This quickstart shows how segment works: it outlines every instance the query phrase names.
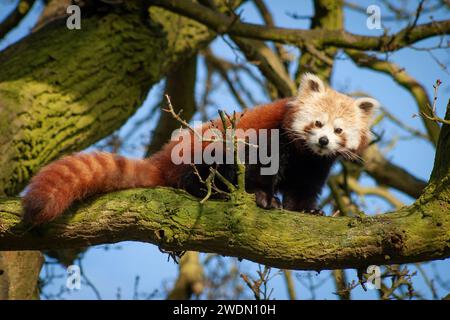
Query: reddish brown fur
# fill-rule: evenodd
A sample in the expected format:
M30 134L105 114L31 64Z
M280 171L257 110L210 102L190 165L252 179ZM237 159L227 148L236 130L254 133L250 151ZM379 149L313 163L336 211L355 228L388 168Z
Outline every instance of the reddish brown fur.
M347 143L347 138L345 133L341 133L340 137L341 139L341 141L339 143L341 147L345 147Z
M24 219L36 225L54 219L70 206L73 201L79 200L93 194L102 193L121 189L139 187L151 187L165 184L160 170L147 160L132 160L117 155L105 153L93 153L89 154L78 154L65 157L52 163L45 167L32 179L27 192L23 199L24 213Z
M367 133L361 133L361 141L358 147L355 151L357 154L362 155L362 154L367 147L368 147L369 143L369 139L367 135Z
M309 133L311 133L312 127L313 129L315 125L314 123L310 123L310 124L304 127L304 132Z
M186 171L191 169L191 165L174 165L171 159L171 151L178 141L170 141L158 152L148 159L144 160L132 160L117 155L106 153L77 154L65 157L46 166L32 179L23 198L24 216L25 220L34 224L40 224L55 219L75 201L80 200L88 196L127 188L165 186L177 187L181 177ZM249 110L243 114L238 123L238 128L245 130L250 128L257 129L270 129L280 127L281 123L286 112L286 105L289 99L284 99ZM216 120L213 124L220 129L222 126L220 121ZM203 131L211 127L211 123L207 123L202 127Z

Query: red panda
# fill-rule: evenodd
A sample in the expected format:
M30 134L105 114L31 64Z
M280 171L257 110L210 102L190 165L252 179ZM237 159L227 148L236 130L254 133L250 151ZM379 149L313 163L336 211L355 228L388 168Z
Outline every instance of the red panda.
M246 176L246 191L256 194L256 204L264 208L282 208L295 211L315 211L316 201L325 183L333 163L340 156L352 159L357 158L368 145L370 138L370 125L373 112L379 105L377 101L371 98L362 98L354 99L338 92L325 85L317 76L310 74L303 74L297 96L258 106L241 114L236 127L240 129L279 129L279 170L273 175L261 175L258 169L262 164L247 165ZM189 164L174 164L171 157L177 141L170 141L151 157L143 160L133 160L111 153L81 153L64 157L45 166L32 179L23 198L24 220L35 225L50 221L62 214L75 201L80 200L92 195L130 188L166 186L183 189L196 196L203 196L203 184L199 178L208 173L209 165L198 165L196 170ZM226 177L232 181L236 178L234 166L224 165L221 170ZM220 127L220 120L202 125L203 131L212 126ZM277 194L281 194L282 200L278 199Z

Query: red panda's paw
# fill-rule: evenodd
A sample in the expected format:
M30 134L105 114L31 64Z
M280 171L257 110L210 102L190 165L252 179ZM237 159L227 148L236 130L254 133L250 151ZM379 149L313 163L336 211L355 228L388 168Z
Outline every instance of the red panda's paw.
M47 194L43 192L36 191L32 191L24 195L26 196L22 199L23 213L23 222L33 225L39 225L53 220L57 217L62 214L66 207L64 199L59 199L52 194Z
M323 210L319 209L310 209L312 210L308 210L305 212L313 215L324 216L325 216L325 212Z
M281 209L282 205L280 201L277 197L273 196L268 193L259 190L255 192L256 200L256 204L260 207L266 209Z
M282 208L282 204L280 200L279 201L278 197L274 196L271 199L271 203L270 207L276 209L280 209Z

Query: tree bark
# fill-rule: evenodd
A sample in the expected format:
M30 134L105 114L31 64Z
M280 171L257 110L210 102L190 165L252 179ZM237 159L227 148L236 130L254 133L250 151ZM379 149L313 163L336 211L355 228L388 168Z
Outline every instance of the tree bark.
M305 72L312 72L328 82L332 73L334 61L334 57L338 51L337 48L328 46L317 48L304 45L302 49L302 54L300 58L299 67L296 77L297 86L299 85L301 75ZM343 5L343 1L329 0L316 0L314 3L314 9L315 13L311 23L311 30L327 30L342 31L344 22ZM321 52L319 56L314 54L314 49ZM332 64L328 63L329 60Z
M186 121L189 122L196 112L195 87L197 76L197 56L193 56L180 65L169 73L166 78L166 83L164 93L170 96L175 112L181 112L180 116ZM161 110L156 127L151 136L151 141L146 152L147 157L158 151L170 138L170 136L174 130L179 129L180 125L178 121L169 113ZM163 96L161 99L161 105L164 110L167 103L166 98Z
M0 300L14 300L18 299L22 300L27 299L39 299L39 294L38 283L39 275L44 259L42 255L39 251L11 251L7 252L0 252Z
M172 290L168 295L167 300L186 300L191 299L192 295L199 296L203 291L205 285L204 280L203 268L200 262L199 256L198 252L189 251L184 253L180 259L179 266L179 274L177 279Z
M449 215L450 207L448 184L444 189L433 183L425 194L413 205L388 214L361 218L337 217L320 217L279 210L264 210L255 206L253 196L239 202L209 201L202 206L197 199L182 191L163 188L130 190L106 195L74 207L63 217L30 233L21 222L21 208L19 199L8 198L0 201L0 250L34 250L72 248L131 240L152 243L166 250L181 251L188 250L215 253L243 258L277 268L315 270L346 268L359 268L372 264L400 264L446 258L450 256L450 219Z

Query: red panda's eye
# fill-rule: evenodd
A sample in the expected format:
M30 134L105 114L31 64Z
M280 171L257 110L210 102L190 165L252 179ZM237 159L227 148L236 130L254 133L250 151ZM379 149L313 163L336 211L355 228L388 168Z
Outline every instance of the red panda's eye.
M333 131L337 134L341 134L343 130L341 128L337 128Z
M320 128L324 125L319 121L316 121L315 124L316 127Z

